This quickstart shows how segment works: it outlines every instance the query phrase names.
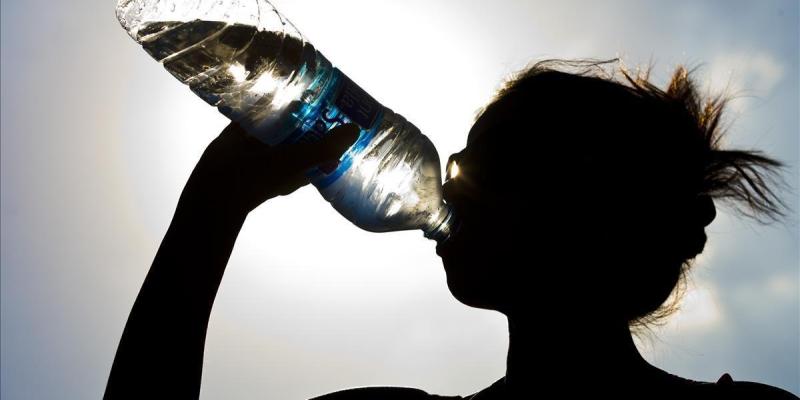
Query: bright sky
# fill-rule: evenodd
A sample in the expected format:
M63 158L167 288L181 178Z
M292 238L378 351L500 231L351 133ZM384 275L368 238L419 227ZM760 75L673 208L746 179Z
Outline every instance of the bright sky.
M100 398L127 315L172 215L179 193L206 144L226 126L226 119L191 93L132 41L115 20L113 0L3 0L0 26L2 41L1 254L0 398ZM621 54L628 66L654 62L656 79L662 82L679 62L697 67L711 90L728 89L741 97L733 106L731 144L762 149L789 164L786 177L795 191L785 199L798 210L800 12L797 1L579 1L378 0L274 0L277 6L327 57L377 99L415 123L437 145L443 160L463 147L474 115L508 74L534 60L553 57L612 58ZM214 308L206 347L202 397L302 399L357 385L414 386L438 394L470 394L504 375L507 340L506 320L498 313L466 308L449 295L434 244L417 232L373 234L359 230L336 213L311 186L271 201L252 213L240 235ZM723 209L709 229L709 245L694 271L692 287L679 314L640 347L649 360L672 373L698 380L715 380L726 371L738 380L760 381L800 393L800 257L797 213L785 225L765 226L739 221Z

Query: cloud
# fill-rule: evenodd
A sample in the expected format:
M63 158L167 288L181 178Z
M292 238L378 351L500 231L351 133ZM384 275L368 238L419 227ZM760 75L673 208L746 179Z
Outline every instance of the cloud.
M723 312L716 298L715 291L712 286L706 283L701 286L692 285L687 291L682 299L679 311L673 316L669 323L685 332L697 330L706 330L717 326L723 319Z
M783 271L770 275L767 279L765 283L766 288L765 292L778 299L786 301L791 300L797 301L799 289L798 288L798 278L797 273L790 273L787 271Z
M771 53L764 51L749 52L739 51L720 54L712 58L707 71L709 91L714 94L721 93L734 96L737 100L732 102L731 106L737 113L742 112L752 106L752 99L763 99L769 96L784 77L786 69L782 63Z

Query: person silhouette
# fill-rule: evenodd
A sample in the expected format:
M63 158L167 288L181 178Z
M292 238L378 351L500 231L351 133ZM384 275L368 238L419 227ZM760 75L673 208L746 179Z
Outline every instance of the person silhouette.
M716 218L715 199L726 200L742 214L765 222L783 217L785 206L776 194L781 163L759 152L722 148L720 122L726 99L720 97L704 102L685 68L678 68L665 91L648 82L646 75L608 74L607 62L549 60L534 64L510 80L480 114L468 135L466 148L450 157L442 195L461 220L451 237L437 245L452 295L466 306L499 311L509 319L509 346L506 375L485 389L467 396L435 396L418 389L387 387L354 388L324 395L314 400L358 400L588 398L798 399L791 393L765 384L734 380L726 373L716 382L700 382L676 376L651 365L638 353L632 334L669 316L675 309L686 274L707 240L704 228ZM331 165L357 138L358 128L352 124L335 128L319 143L269 147L257 141L232 122L206 149L182 192L175 214L131 311L110 372L104 398L198 398L205 337L213 302L237 235L248 213L267 199L289 194L309 182L303 172L316 165Z

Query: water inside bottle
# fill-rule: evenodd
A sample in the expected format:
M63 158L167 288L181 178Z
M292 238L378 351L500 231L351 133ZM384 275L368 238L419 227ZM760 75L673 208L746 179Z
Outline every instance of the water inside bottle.
M275 139L275 143L317 140L331 128L341 123L356 122L363 128L360 139L343 157L337 170L329 174L319 172L312 180L326 199L343 215L364 229L376 232L411 229L437 230L437 237L449 233L450 213L442 204L439 159L431 142L412 124L383 106L331 65L306 41L279 31L258 30L255 26L215 21L195 20L187 22L157 21L142 24L134 36L151 56L162 63L167 70L207 102L244 127L268 127L271 135L285 127L269 125L291 122L292 126Z
M313 46L301 38L291 36L284 32L259 30L254 26L236 23L232 24L216 21L194 20L186 22L170 21L156 21L144 23L135 34L136 39L151 56L163 64L168 71L211 105L230 110L238 116L237 122L252 122L266 119L276 111L284 110L291 102L300 98L317 72L317 53Z

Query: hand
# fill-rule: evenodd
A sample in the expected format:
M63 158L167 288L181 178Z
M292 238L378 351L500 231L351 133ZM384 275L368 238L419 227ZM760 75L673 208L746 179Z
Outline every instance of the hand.
M181 196L179 207L199 207L219 213L232 213L236 215L245 215L270 198L289 194L310 182L306 174L312 168L319 165L336 166L341 155L358 139L359 129L354 123L333 128L321 142L272 146L266 145L248 134L235 123L231 123L209 144L193 171Z

